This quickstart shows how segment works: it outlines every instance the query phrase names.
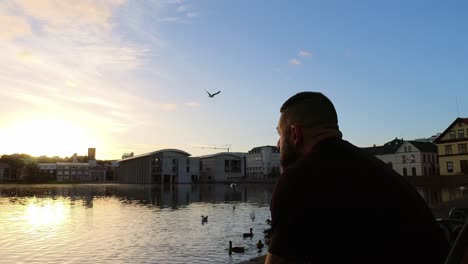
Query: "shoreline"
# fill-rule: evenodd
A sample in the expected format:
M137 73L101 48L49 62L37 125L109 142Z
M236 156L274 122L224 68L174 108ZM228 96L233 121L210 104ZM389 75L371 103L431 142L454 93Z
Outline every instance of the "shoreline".
M263 264L265 263L266 255L265 253L265 255L253 258L249 260L238 263L239 264Z

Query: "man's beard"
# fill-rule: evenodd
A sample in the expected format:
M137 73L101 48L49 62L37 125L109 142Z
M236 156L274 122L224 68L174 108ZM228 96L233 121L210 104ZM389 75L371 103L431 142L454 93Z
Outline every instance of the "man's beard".
M297 151L294 146L292 142L288 140L286 140L280 150L280 155L281 171L283 171L289 166L296 162L300 157L299 153Z

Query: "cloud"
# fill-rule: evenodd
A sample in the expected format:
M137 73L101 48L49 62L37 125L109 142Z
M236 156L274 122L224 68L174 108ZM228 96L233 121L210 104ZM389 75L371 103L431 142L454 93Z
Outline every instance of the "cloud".
M195 107L199 107L200 105L200 103L198 102L191 101L193 102L188 102L184 103L184 105L195 108Z
M177 104L171 103L162 103L155 105L160 109L164 111L173 111L177 110Z
M176 9L178 13L179 12L187 12L189 10L189 6L187 5L181 5Z
M103 29L111 29L111 18L114 10L126 2L123 0L108 0L96 1L92 0L70 1L40 0L42 1L30 0L12 0L8 2L7 9L10 13L23 14L23 21L27 23L32 19L41 31L48 32L60 32L74 30L81 28L86 27L90 30L97 27ZM2 28L7 26L3 25Z
M190 18L193 18L198 16L198 14L194 12L190 12L186 13L186 16Z
M31 28L28 22L23 18L18 16L5 14L0 14L0 38L9 41L25 36L28 36L32 34Z
M159 22L171 22L182 23L186 21L181 17L166 17L158 19Z
M312 56L312 53L307 51L303 51L301 50L298 55L301 57L308 57Z
M289 60L289 64L298 65L302 64L301 63L300 61L295 58L293 58Z

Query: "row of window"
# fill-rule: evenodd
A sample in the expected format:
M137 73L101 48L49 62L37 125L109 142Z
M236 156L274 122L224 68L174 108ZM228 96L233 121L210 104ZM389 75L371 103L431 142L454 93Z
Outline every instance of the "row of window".
M415 155L411 155L410 157L405 156L407 155L402 155L402 163L415 163L416 161L415 159ZM434 162L435 160L435 155L429 155L428 153L427 158L427 162ZM423 161L425 164L426 160L426 154L423 154Z
M88 171L57 171L57 174L60 175L67 175L71 174L82 175L88 175Z
M460 139L464 139L465 137L465 130L463 129L458 129L458 138ZM456 133L457 134L455 130L453 130L449 132L450 139L457 139ZM466 129L466 133L468 136L468 129Z
M79 166L73 165L75 166L69 166L59 165L58 164L57 169L63 169L61 170L66 169L64 170L72 169L70 170L79 169L87 169L88 167L87 165L83 166Z
M458 144L458 154L462 154L467 153L467 144L465 143L460 143L462 144ZM445 145L445 153L446 155L450 155L453 154L452 147L452 145Z

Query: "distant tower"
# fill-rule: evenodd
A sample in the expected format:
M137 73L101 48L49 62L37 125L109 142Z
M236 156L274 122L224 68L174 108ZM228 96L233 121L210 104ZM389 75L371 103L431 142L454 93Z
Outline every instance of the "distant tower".
M96 166L96 158L95 160L96 149L94 148L88 148L88 164L91 166Z
M94 148L88 148L88 159L91 160L95 160L96 153L96 149Z

